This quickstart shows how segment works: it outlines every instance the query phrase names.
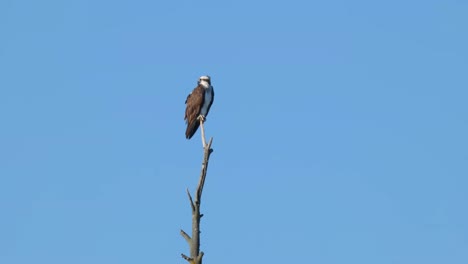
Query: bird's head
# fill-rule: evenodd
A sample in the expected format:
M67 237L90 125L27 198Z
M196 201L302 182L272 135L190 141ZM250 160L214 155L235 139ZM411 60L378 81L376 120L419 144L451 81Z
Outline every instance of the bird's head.
M201 83L208 83L206 84L211 85L211 81L210 76L206 75L205 76L201 76L199 79L198 83L200 84Z

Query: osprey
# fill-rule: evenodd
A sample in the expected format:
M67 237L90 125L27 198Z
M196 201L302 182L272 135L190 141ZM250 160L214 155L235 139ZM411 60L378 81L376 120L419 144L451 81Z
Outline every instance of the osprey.
M210 76L201 76L198 81L198 85L187 97L185 103L186 105L185 116L184 120L186 121L187 125L186 133L185 134L187 139L190 139L195 133L200 125L200 122L204 122L212 104L214 99L214 92L213 87L211 84Z

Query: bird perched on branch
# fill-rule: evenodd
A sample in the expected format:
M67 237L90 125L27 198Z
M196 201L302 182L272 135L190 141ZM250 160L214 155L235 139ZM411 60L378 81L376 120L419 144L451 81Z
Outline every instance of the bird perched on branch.
M209 111L214 100L214 91L211 82L210 76L201 76L198 81L198 85L187 97L185 103L186 105L185 116L184 120L186 121L187 125L186 133L185 134L187 139L191 139L196 132L201 123L202 127L202 141L204 138L203 124L206 120L206 117Z

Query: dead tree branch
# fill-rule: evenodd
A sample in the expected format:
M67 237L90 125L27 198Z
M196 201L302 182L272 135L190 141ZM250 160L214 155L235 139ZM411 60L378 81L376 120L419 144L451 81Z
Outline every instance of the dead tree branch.
M202 264L202 258L204 254L200 249L200 220L203 215L200 212L201 201L203 189L207 172L209 160L210 156L213 151L211 148L213 138L210 138L208 145L204 144L204 154L200 176L195 195L196 193L194 202L188 188L187 191L192 211L192 234L191 238L185 231L181 230L181 236L186 240L189 245L190 249L190 257L183 254L180 255L191 264Z

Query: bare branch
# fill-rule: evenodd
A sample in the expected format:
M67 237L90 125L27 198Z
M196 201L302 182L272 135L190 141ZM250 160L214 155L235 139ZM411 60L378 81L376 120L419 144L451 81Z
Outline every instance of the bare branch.
M204 150L204 155L200 176L199 183L198 183L195 201L196 205L201 203L201 198L204 185L208 167L209 158L211 154L213 151L211 148L213 138L210 138L208 145L205 145Z
M191 238L185 231L181 230L180 229L180 234L181 234L190 246L191 243Z
M193 213L195 210L195 205L191 196L188 188L187 187L187 192L190 202L192 210Z
M201 264L202 262L202 260L204 253L202 250L199 255L197 257L196 263L197 263Z
M194 263L194 259L189 257L182 253L181 255L182 257L183 258L189 262L190 263Z
M192 212L192 235L191 237L182 230L181 229L181 234L189 244L190 248L190 257L188 257L182 253L182 257L190 263L193 264L202 264L202 260L204 253L200 249L200 220L203 215L200 212L201 201L203 189L205 182L208 166L210 156L213 151L211 148L213 138L211 138L208 144L205 143L204 134L203 122L201 121L203 149L204 154L202 164L199 181L196 189L195 196L195 201L193 201L192 196L187 188L187 193L191 204Z
M204 129L204 119L203 117L201 118L200 119L201 135L203 148L207 147L206 146L205 132Z

